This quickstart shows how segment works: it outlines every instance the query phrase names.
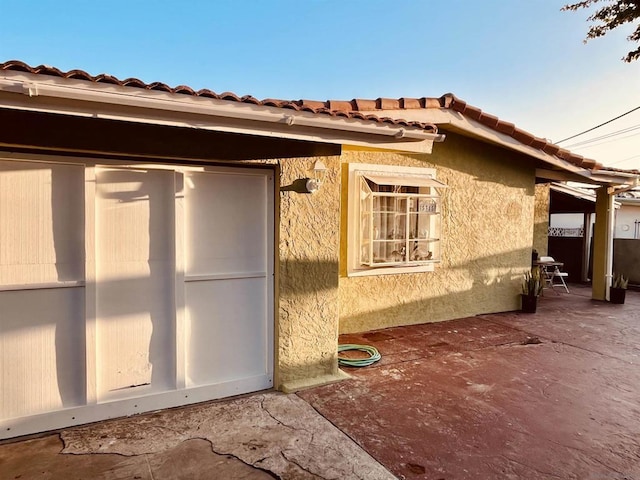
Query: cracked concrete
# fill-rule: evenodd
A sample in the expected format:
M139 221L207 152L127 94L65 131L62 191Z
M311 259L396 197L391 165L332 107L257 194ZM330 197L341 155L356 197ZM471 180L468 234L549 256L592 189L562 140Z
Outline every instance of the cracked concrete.
M265 393L233 400L165 411L65 430L60 434L64 444L63 453L76 455L113 454L124 456L143 456L156 455L176 449L186 442L199 439L209 442L211 451L218 455L234 458L249 466L281 479L324 479L383 480L395 478L391 474L352 441L311 408L308 404L297 396L274 393Z

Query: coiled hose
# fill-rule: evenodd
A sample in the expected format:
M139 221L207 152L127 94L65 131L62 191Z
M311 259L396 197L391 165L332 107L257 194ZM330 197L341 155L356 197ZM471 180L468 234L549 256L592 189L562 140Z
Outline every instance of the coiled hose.
M353 367L363 367L368 366L380 360L381 356L377 349L373 346L353 344L342 344L338 346L338 353L345 351L352 350L362 351L369 354L369 358L360 359L346 358L338 356L339 365Z

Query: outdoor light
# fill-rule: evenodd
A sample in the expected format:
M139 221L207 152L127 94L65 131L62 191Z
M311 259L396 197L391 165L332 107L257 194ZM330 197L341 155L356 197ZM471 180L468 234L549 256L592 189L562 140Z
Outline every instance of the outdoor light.
M312 169L310 177L306 179L305 185L306 193L314 193L319 190L325 178L327 168L322 161L316 160Z

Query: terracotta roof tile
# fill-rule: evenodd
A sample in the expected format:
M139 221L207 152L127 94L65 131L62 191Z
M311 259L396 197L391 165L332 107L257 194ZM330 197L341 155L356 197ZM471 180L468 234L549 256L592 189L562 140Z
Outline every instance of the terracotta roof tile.
M379 102L378 108L382 110L395 110L400 109L400 101L397 99L380 98L379 100L378 98L378 104Z
M309 109L312 111L319 108L325 108L325 102L321 101L309 100L300 100L299 102L300 106L304 109Z
M542 149L548 142L546 139L538 137L534 137L534 138L530 146L536 149Z
M535 141L535 137L531 134L523 130L516 127L512 133L512 137L518 141L526 145L531 145ZM497 121L497 117L493 117L496 119L495 125L497 126L498 122ZM486 122L481 122L484 123Z
M501 120L497 117L486 113L487 112L482 112L482 113L479 119L480 122L491 128L496 128L500 121ZM519 129L516 129L516 131L524 132L528 135L533 136L523 131Z
M558 146L550 143L546 143L542 148L543 151L551 155L555 155L560 151L561 147Z
M81 70L73 70L69 72L67 78L84 80L91 81L91 76L85 72ZM133 79L128 79L131 80Z
M195 94L198 96L209 98L217 98L217 95L212 91L208 89L201 89ZM139 88L144 88L144 86L140 86Z
M349 111L354 110L352 105L351 102L345 101L333 100L329 100L327 103L327 107L329 110L336 111L348 112Z
M400 100L399 98L400 104L402 109L418 109L423 108L423 104L421 104L420 99L412 98L401 98Z
M515 132L516 128L514 124L509 122L503 121L499 121L496 126L495 129L496 130L507 135L512 136Z
M629 170L610 167L601 167L600 169L604 171L616 172L625 173L629 173L637 175L640 175L640 170L636 169Z
M597 167L597 163L595 160L583 158L582 165L584 168L591 169L596 169Z
M356 101L338 101L334 100L323 102L308 100L301 100L297 101L274 99L259 100L251 96L240 97L230 92L219 94L207 89L195 91L190 87L182 85L173 88L166 84L160 82L146 83L139 79L129 78L122 80L110 75L102 74L94 76L82 70L74 70L63 72L57 68L44 65L33 67L21 61L11 60L0 64L0 71L16 71L98 83L104 83L127 87L131 87L149 90L163 91L168 93L195 96L221 100L309 112L315 114L337 117L354 118L374 122L394 125L399 124L397 120L389 117L381 118L375 115L365 115L359 112ZM434 124L414 121L408 122L404 121L400 124L416 128L420 128L429 133L437 133L437 128ZM392 101L399 104L399 100Z

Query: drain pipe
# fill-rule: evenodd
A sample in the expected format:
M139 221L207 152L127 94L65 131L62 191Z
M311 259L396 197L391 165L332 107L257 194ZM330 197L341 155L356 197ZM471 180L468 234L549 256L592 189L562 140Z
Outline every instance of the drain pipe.
M606 276L605 289L605 296L607 301L610 301L610 289L612 284L613 272L613 250L615 227L615 211L614 202L615 194L608 194L607 205L607 250L605 260Z

